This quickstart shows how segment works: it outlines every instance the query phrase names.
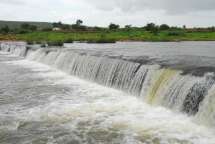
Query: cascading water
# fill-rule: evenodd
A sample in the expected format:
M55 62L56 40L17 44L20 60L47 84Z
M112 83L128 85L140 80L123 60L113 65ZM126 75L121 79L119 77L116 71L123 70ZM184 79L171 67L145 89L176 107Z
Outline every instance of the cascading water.
M24 57L26 54L27 50L26 43L22 42L18 42L10 44L12 43L8 42L0 42L0 49L1 51L13 53L15 55Z
M77 50L54 48L42 48L36 49L26 48L26 46L22 44L17 45L9 43L1 43L1 50L3 51L10 52L16 55L23 56L30 60L39 62L50 66L65 72L68 74L72 75L109 87L121 90L129 94L137 96L138 98L151 105L165 107L177 112L181 112L194 117L196 122L210 126L215 126L214 120L215 112L214 102L215 80L214 73L210 72L206 72L201 76L197 76L190 74L184 74L183 70L176 69L169 67L163 67L157 64L148 64L137 61L127 59L98 55Z
M111 87L125 91L130 94L138 96L146 102L153 105L159 105L167 107L172 109L178 111L184 112L190 115L194 115L198 112L203 100L208 96L208 92L212 87L215 81L213 73L207 73L202 77L198 77L190 75L182 75L182 71L165 68L161 68L157 65L143 65L139 63L132 62L119 59L113 59L108 57L92 56L85 53L74 52L70 50L54 49L45 49L31 50L27 51L25 44L21 43L16 44L4 43L1 46L2 50L10 52L20 56L26 56L27 59L40 62L51 66L61 70L69 74L77 76L81 78L89 80L106 86Z
M178 111L184 112L190 115L194 115L199 111L199 106L211 88L214 83L214 75L209 73L204 75L203 77L198 77L190 75L181 75L182 71L169 69L162 69L158 66L141 65L140 63L136 63L122 60L118 59L112 59L104 57L100 57L87 55L84 55L70 51L58 50L50 50L40 49L26 56L28 59L40 62L49 65L73 75L111 87L125 91L139 97L148 103L154 105L160 105L165 106Z

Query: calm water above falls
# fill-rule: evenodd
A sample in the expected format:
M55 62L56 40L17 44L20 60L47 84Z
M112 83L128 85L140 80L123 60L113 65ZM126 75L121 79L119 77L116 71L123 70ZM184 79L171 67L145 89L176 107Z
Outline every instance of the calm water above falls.
M105 45L97 44L89 44L81 43L69 44L65 44L65 48L66 47L75 51L83 53L87 53L92 55L101 56L107 56L113 58L117 58L137 62L144 64L157 64L163 67L170 67L176 69L181 69L188 73L192 72L198 74L202 75L202 72L209 71L215 71L215 42L211 42L153 42L155 43L149 42L119 42L115 44L103 44Z
M121 56L113 57L109 52L108 57L106 52L98 54L99 49L87 51L76 47L67 49L29 50L26 56L27 60L4 53L0 53L0 143L5 144L65 144L80 144L84 143L89 144L107 144L111 143L116 144L142 144L215 144L214 119L214 88L213 73L207 73L203 76L198 77L190 74L182 75L182 71L173 69L161 69L156 65L145 65L122 58L122 52L119 51ZM10 47L10 52L16 54L23 54L23 52L15 51ZM52 68L56 68L67 73L66 74ZM205 56L201 59L206 59L213 56ZM78 79L78 77L85 79L91 82ZM101 84L97 86L94 82ZM132 95L139 97L137 98L133 97ZM115 89L107 88L114 87Z

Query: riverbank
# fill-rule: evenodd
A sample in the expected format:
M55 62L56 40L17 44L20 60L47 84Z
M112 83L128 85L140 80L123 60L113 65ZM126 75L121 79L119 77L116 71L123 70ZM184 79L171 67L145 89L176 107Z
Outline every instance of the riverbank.
M55 31L45 32L39 31L30 33L20 34L16 34L0 35L0 40L18 40L30 42L67 42L69 43L75 41L84 41L92 43L108 43L108 42L112 43L116 41L150 41L155 42L176 41L215 41L215 32L202 32L174 31L162 31L155 34L144 30L140 31L139 29L138 31L132 30L133 31L117 30L119 31L95 32L53 32Z

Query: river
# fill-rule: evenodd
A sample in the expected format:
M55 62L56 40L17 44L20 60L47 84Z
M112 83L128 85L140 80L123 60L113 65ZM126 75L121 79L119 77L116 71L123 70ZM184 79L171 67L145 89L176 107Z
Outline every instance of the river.
M63 48L39 48L35 46L28 48L22 43L13 43L1 44L0 61L0 143L3 144L215 144L214 117L215 113L214 106L214 72L213 65L215 56L213 52L215 46L214 42L157 43L127 43L122 43L101 45L87 44L68 44Z

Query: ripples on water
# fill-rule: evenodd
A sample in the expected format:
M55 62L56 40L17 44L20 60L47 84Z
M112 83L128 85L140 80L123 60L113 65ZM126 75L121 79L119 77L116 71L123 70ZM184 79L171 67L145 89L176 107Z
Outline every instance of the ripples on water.
M144 103L138 99L119 91L81 80L75 77L69 76L61 72L44 65L10 56L6 54L1 54L0 57L0 122L0 143L3 144L90 144L215 144L215 138L212 130L196 124L192 122L192 119L183 115L174 113L164 108L158 107L152 107Z

